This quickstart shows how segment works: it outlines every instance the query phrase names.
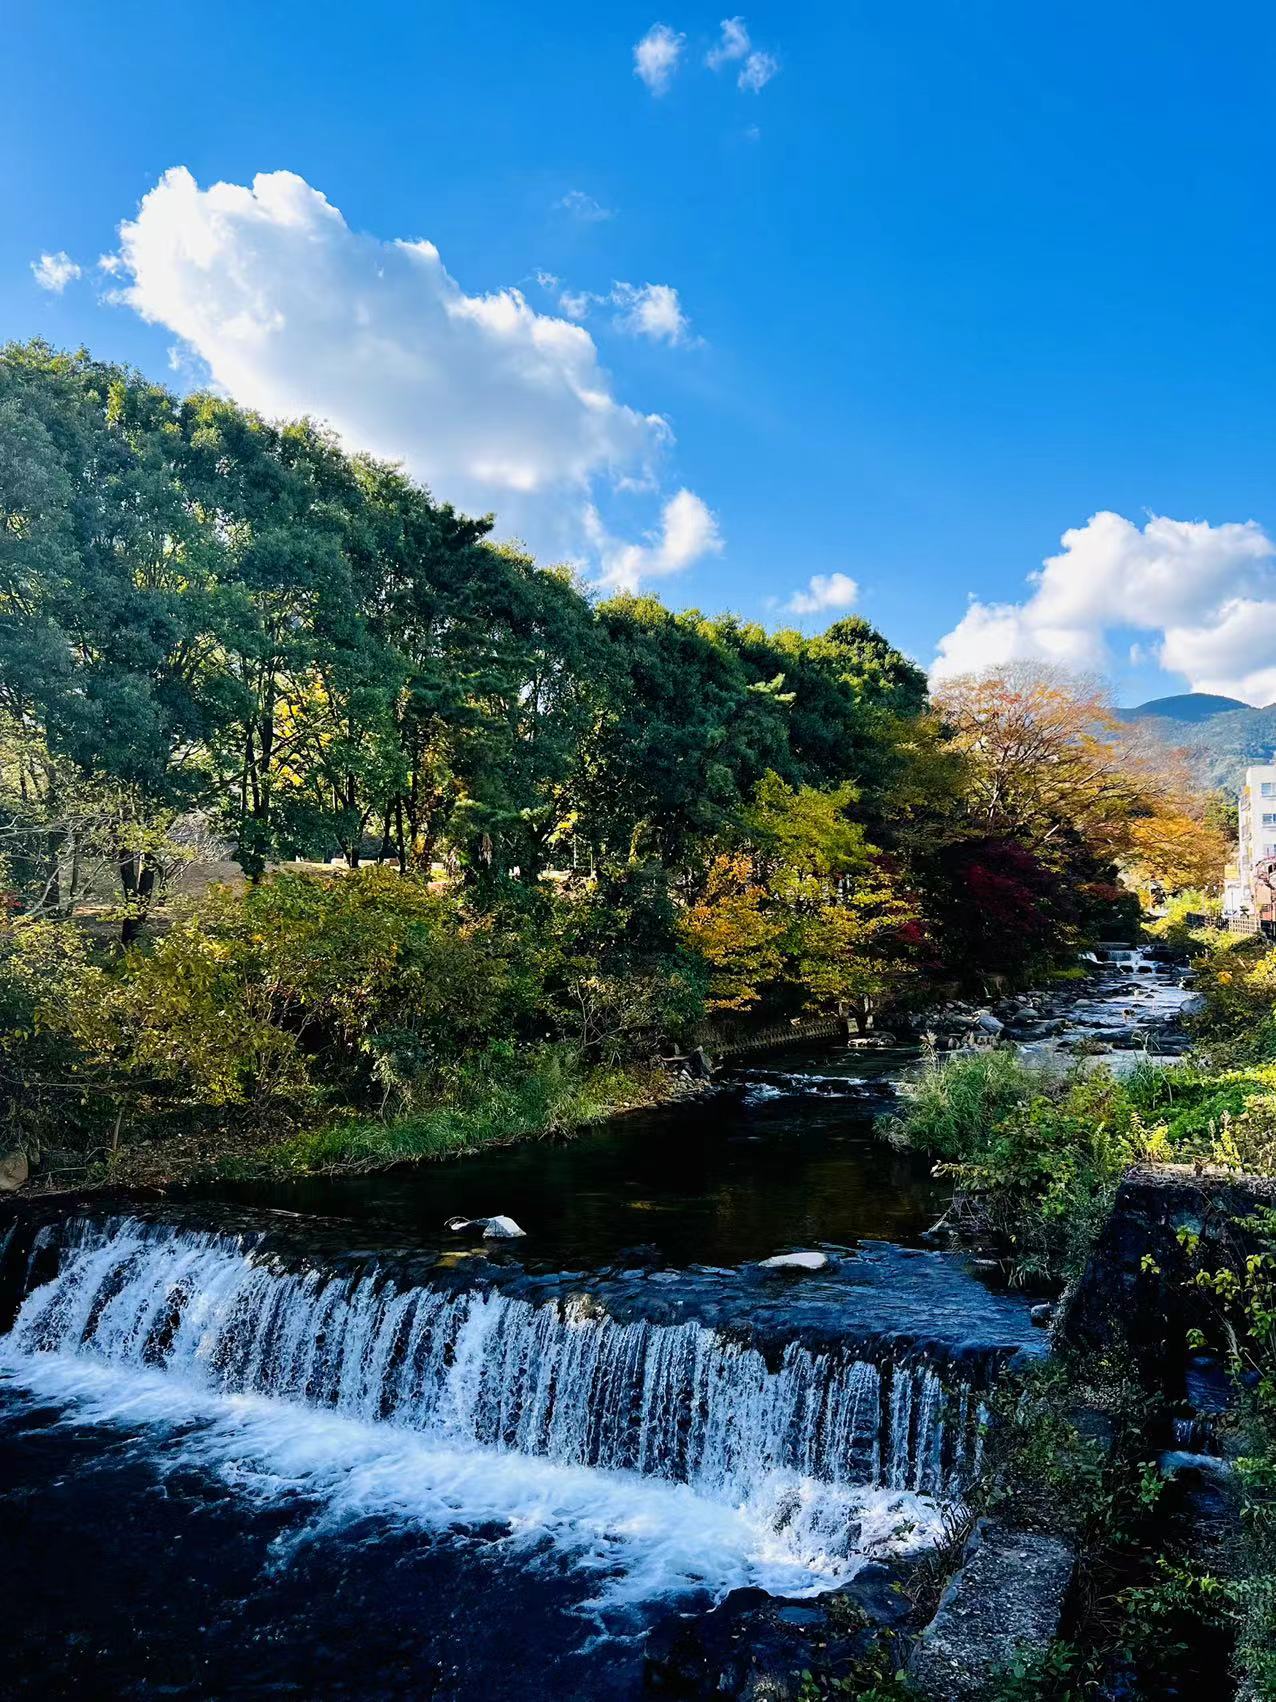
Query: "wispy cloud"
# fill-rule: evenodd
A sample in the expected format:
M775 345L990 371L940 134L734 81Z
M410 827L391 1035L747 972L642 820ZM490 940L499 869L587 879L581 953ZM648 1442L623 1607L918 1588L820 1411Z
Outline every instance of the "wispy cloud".
M563 289L558 299L559 308L571 320L582 323L596 307L612 307L617 310L612 321L613 326L623 333L674 346L692 343L690 320L683 310L678 290L671 285L646 283L637 285L624 281L616 281L607 293Z
M723 65L746 57L751 47L750 38L742 16L721 20L719 40L706 56L705 64L712 70L717 70Z
M558 209L567 213L581 222L588 223L604 222L614 217L614 210L604 206L593 197L580 189L573 189L568 192L555 204Z
M685 343L689 339L690 322L681 307L678 292L674 287L663 284L644 284L639 286L621 282L615 285L611 299L620 310L616 320L618 328L631 334L674 345Z
M42 253L37 261L31 262L31 271L39 287L54 294L61 294L68 284L82 275L82 269L64 250L54 253Z
M680 60L685 43L685 36L663 23L655 23L633 48L634 72L646 85L653 95L660 96L667 92Z
M715 72L726 65L740 63L736 85L743 91L757 93L779 72L779 61L773 54L754 47L743 17L736 16L721 20L719 39L706 55L705 64Z
M779 62L772 54L761 51L753 51L746 59L740 71L737 81L739 89L749 92L758 93L779 71Z

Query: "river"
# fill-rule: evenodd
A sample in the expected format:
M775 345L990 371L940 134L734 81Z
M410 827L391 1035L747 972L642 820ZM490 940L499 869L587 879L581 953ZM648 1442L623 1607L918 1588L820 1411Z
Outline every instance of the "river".
M642 1692L644 1637L671 1614L697 1614L744 1586L798 1601L914 1556L938 1539L979 1461L986 1396L1009 1357L1043 1349L1024 1297L992 1290L960 1258L925 1243L948 1197L922 1160L887 1148L871 1132L884 1083L919 1060L830 1049L761 1058L714 1096L622 1119L566 1145L524 1147L402 1174L220 1189L155 1206L32 1204L10 1233L3 1266L10 1313L0 1345L1 1536L8 1626L0 1695L629 1698ZM1131 961L1077 1015L1092 1031L1152 997L1171 1014L1179 990ZM445 1230L446 1219L502 1213L527 1232L503 1243ZM767 1267L762 1261L797 1250L823 1255L817 1270Z

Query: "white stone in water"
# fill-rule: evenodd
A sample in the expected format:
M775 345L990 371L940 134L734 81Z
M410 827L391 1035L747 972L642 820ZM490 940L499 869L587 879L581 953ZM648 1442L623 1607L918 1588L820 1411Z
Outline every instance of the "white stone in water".
M457 1216L446 1220L445 1228L452 1233L462 1233L471 1229L480 1231L484 1238L501 1239L523 1237L526 1232L510 1217L503 1214L485 1218L469 1219Z
M481 1224L485 1238L517 1238L525 1235L525 1231L510 1216L498 1215L486 1219L476 1220Z
M804 1251L779 1255L760 1261L760 1269L790 1269L817 1270L823 1268L828 1262L827 1255L818 1251Z

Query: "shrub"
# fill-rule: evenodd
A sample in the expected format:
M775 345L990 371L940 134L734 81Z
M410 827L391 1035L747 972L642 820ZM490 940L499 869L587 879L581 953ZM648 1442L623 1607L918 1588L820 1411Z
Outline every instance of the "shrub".
M1221 941L1197 963L1196 985L1204 1006L1193 1021L1202 1049L1215 1066L1224 1068L1276 1062L1276 949L1257 935Z
M472 919L421 881L375 867L332 878L282 872L245 891L216 888L148 952L131 953L117 1000L119 1020L131 1039L134 1064L203 1103L226 1103L319 1090L346 1103L402 1107L464 1054L516 1029L533 1002L534 984L520 936L497 933L489 921Z
M901 1108L889 1131L896 1140L933 1154L957 1183L957 1217L1005 1251L1015 1280L1054 1279L1079 1269L1124 1170L1137 1159L1164 1151L1164 1132L1146 1125L1121 1083L1105 1070L1055 1071L1030 1064L1007 1050L937 1062L901 1088Z

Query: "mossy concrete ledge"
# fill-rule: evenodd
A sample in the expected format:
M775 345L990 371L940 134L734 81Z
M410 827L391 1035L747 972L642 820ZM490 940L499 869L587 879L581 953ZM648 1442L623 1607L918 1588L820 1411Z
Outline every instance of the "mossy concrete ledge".
M1073 1573L1076 1554L1066 1541L1045 1533L1007 1529L984 1519L972 1534L961 1566L948 1585L932 1620L917 1638L909 1660L908 1674L922 1695L938 1702L975 1702L992 1694L997 1679L1019 1655L1040 1652L1057 1635L1064 1604Z
M1064 1306L1054 1335L1057 1343L1087 1356L1114 1358L1133 1367L1147 1386L1175 1401L1185 1393L1186 1337L1191 1328L1210 1330L1212 1307L1192 1280L1199 1267L1242 1269L1247 1256L1261 1249L1246 1220L1276 1206L1276 1178L1181 1166L1160 1165L1136 1168L1124 1180L1079 1282ZM1197 1252L1189 1252L1179 1237L1189 1231Z

